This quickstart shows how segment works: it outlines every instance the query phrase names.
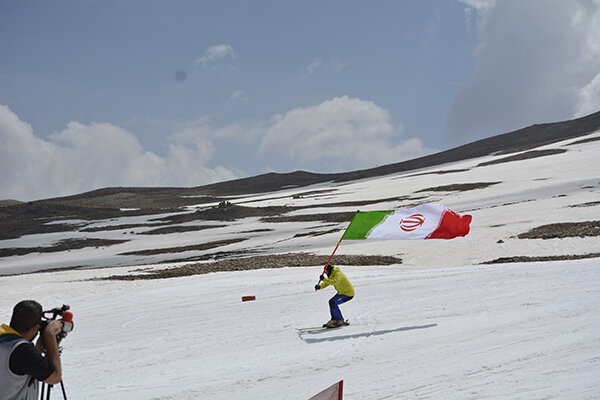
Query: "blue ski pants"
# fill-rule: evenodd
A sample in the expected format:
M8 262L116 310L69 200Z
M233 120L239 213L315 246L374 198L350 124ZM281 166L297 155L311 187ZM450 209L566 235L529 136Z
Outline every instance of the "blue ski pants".
M341 294L337 294L329 300L329 304L331 316L332 320L342 320L344 319L338 305L344 303L353 299L353 296L349 296Z

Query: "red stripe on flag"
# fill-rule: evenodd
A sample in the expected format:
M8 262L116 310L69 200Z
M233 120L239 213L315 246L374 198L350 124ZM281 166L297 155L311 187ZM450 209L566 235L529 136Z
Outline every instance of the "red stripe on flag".
M447 208L444 212L439 225L432 233L427 236L427 239L451 239L460 236L465 236L469 233L472 216L468 215L461 216L461 215Z

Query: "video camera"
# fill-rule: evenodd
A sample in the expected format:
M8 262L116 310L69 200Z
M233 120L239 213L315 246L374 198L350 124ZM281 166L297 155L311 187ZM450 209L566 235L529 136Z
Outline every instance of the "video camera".
M39 324L40 328L39 331L41 336L43 337L43 333L49 321L55 320L59 314L61 317L60 321L62 324L62 329L60 333L56 337L58 344L64 338L72 331L74 326L73 321L73 314L69 311L70 307L69 305L63 304L63 306L59 308L55 308L47 311L43 311L42 319ZM51 317L46 315L51 313Z

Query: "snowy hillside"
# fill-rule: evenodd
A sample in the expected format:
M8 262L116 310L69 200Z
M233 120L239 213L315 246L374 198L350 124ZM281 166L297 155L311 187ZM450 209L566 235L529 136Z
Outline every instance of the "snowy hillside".
M70 399L306 399L343 378L345 399L589 399L600 398L600 246L598 239L600 212L600 171L596 165L600 150L600 131L596 133L516 154L487 156L430 168L344 183L328 183L230 199L231 203L247 207L295 206L285 220L253 217L222 221L187 220L174 226L214 226L206 229L147 235L157 218L171 218L211 209L219 204L203 204L166 215L117 218L94 222L63 220L81 230L32 235L0 241L1 249L50 246L60 240L89 237L124 241L118 244L44 253L30 253L0 258L0 275L77 266L114 268L88 268L0 277L0 319L7 322L13 305L22 298L35 298L48 308L70 303L76 328L63 342L64 382ZM403 261L393 266L340 266L356 287L356 298L340 307L351 326L318 334L302 334L297 328L317 326L329 319L327 300L335 293L331 288L316 292L312 289L323 266L213 273L168 279L122 281L95 279L115 275L141 275L158 268L178 268L182 263L148 265L156 261L190 259L220 252L243 256L305 252L329 256L348 223L327 221L299 216L410 207L422 203L440 203L473 218L470 235L454 240L343 242L336 255L390 255ZM222 243L206 250L190 247L202 243ZM256 295L256 301L241 302L244 295ZM171 249L150 254L148 249ZM573 260L540 262L552 258ZM507 259L527 262L501 263Z

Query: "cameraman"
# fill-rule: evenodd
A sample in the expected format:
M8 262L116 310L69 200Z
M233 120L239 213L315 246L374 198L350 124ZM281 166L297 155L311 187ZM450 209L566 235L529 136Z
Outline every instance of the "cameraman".
M62 329L61 321L55 320L50 321L34 347L32 341L37 335L43 313L42 306L34 300L25 300L20 302L14 307L10 325L3 324L0 328L0 399L4 400L21 399L36 400L38 393L38 381L54 384L61 382L62 376L61 362L56 335L60 333ZM42 356L45 351L46 357Z

